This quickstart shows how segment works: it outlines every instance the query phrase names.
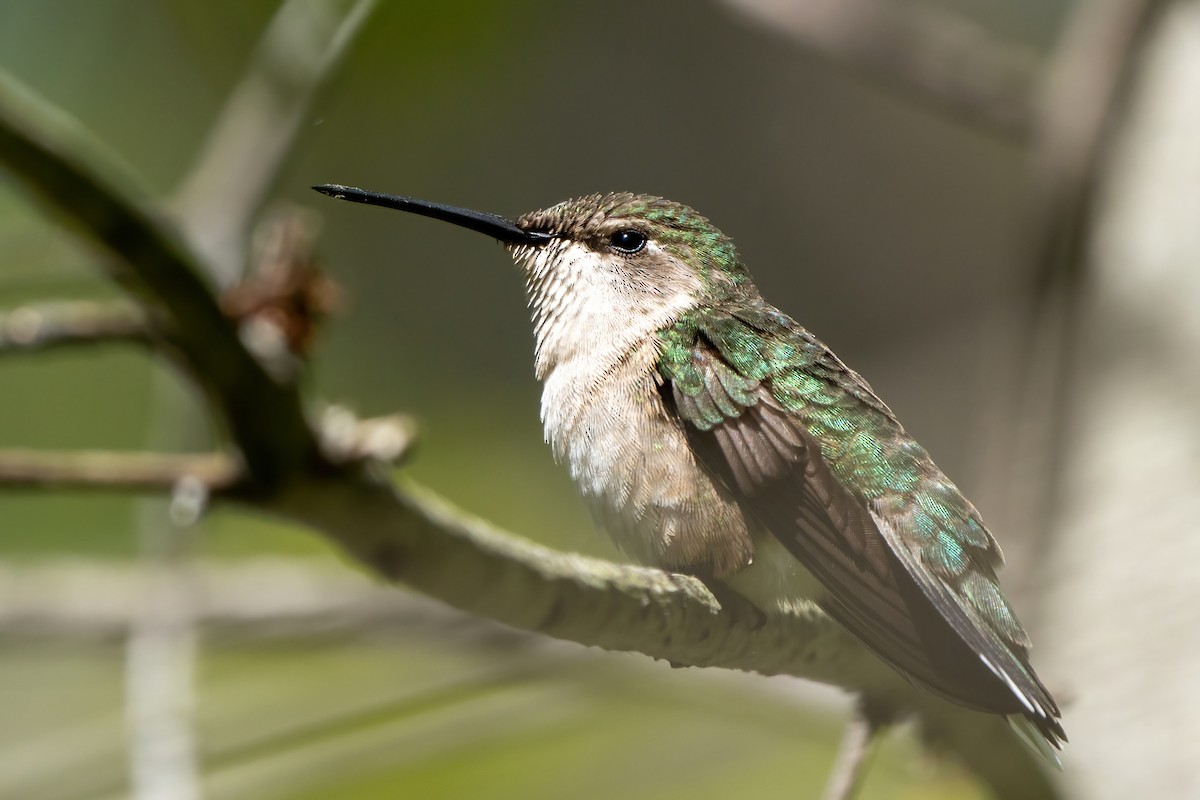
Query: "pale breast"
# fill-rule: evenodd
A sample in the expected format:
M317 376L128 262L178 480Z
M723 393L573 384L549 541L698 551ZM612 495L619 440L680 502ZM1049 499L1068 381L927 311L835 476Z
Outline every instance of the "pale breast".
M645 564L688 572L726 574L750 564L753 548L746 522L737 506L697 464L679 424L666 415L657 388L658 332L696 304L700 286L695 276L649 243L646 251L657 258L658 281L633 275L621 259L602 255L580 243L563 240L529 251L523 260L536 337L535 373L543 381L542 412L546 438L559 462L566 465L598 523L625 553Z
M674 570L722 575L741 569L752 561L753 549L747 523L738 507L698 464L678 423L666 415L656 384L657 347L649 341L632 352L598 381L585 364L573 361L560 362L546 375L542 401L542 414L547 439L558 461L565 464L597 521L623 551L640 562Z

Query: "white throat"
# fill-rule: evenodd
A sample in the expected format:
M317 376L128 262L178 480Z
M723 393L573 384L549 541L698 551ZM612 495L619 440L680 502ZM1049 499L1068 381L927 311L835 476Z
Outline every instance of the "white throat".
M691 273L651 276L633 274L619 257L601 255L583 245L565 240L540 247L526 259L527 293L535 328L535 371L538 379L547 382L556 371L565 368L576 380L597 381L636 348L653 339L656 332L672 324L682 312L694 306L701 286Z

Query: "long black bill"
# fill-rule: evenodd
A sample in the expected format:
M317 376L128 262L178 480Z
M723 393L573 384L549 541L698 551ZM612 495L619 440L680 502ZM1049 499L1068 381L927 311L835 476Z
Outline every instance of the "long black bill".
M383 194L335 184L326 184L312 187L316 191L337 199L400 210L444 221L488 235L502 242L514 244L541 245L553 238L551 234L535 231L527 231L506 218L494 214L455 207L409 197Z

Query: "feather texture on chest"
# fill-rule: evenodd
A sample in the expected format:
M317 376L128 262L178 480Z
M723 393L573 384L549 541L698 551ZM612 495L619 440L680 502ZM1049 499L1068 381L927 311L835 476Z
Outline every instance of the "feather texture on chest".
M670 569L715 574L734 572L751 562L753 550L746 522L737 506L699 465L689 448L684 430L664 411L656 366L659 354L658 332L695 303L696 281L683 281L669 293L650 291L626 270L610 269L587 248L565 242L556 253L546 246L527 262L529 300L535 323L537 377L543 382L541 412L546 438L557 460L566 465L595 519L623 551L640 562Z

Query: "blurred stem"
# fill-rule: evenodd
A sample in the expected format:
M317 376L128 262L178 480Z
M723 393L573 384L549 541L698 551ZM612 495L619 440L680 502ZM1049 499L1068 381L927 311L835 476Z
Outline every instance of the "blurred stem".
M247 244L255 219L295 141L311 104L319 90L332 77L376 5L375 1L288 0L276 12L258 45L249 72L237 85L209 134L202 151L182 185L173 204L191 242L208 259L211 277L224 288L239 280L246 262Z
M0 311L0 355L23 354L34 354L58 347L115 343L148 344L154 335L145 312L138 306L129 302L62 301L27 305L7 311Z
M213 493L232 490L241 481L242 472L236 461L230 457L217 454L187 455L85 451L53 453L33 450L0 450L0 484L7 488L59 490L152 491L161 492L169 490L185 479L197 481Z
M158 502L141 509L142 570L146 576L140 607L126 644L125 696L130 766L134 795L139 800L200 800L202 793L193 723L195 658L197 645L195 588L190 574L191 528L196 521L204 493L195 480L183 479L176 485L169 515Z
M12 173L61 217L114 257L106 267L115 280L139 294L152 309L161 309L171 321L177 340L174 355L181 359L188 374L197 380L230 429L230 434L241 449L253 479L269 484L282 479L286 474L317 459L316 441L303 433L308 430L298 393L273 381L242 344L235 329L225 319L206 281L206 263L181 241L175 229L156 212L135 181L120 178L122 171L83 128L0 72L0 158Z
M852 800L857 796L871 761L878 748L878 743L883 731L866 712L859 708L847 723L842 742L822 800Z

